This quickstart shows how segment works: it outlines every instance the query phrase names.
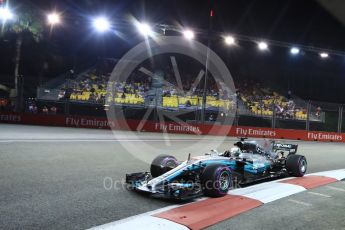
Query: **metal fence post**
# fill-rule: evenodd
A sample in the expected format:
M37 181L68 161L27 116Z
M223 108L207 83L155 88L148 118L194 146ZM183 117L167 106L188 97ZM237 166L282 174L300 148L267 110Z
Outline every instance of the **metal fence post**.
M275 106L273 106L272 122L272 128L274 129L276 126L276 113Z
M310 119L311 105L311 101L308 101L307 108L307 114L306 127L306 131L309 131L310 129Z
M339 108L338 123L338 133L341 133L342 131L342 121L343 109L343 105L340 105Z

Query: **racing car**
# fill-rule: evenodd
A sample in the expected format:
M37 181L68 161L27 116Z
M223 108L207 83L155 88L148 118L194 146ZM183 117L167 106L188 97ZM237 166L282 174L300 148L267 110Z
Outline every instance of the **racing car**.
M260 145L259 141L249 141L242 137L231 149L220 153L214 149L202 156L192 157L189 153L187 161L179 162L174 156L166 155L159 155L151 162L150 172L143 172L126 174L126 182L129 188L138 191L150 194L155 197L184 200L199 197L204 195L212 197L220 197L225 195L232 189L247 186L252 184L281 178L289 176L300 177L304 176L307 170L307 161L304 156L296 154L298 145L294 144L277 143L272 140Z

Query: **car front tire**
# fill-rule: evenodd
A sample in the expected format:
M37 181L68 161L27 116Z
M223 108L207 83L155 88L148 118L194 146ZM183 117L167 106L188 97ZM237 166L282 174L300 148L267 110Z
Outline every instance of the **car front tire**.
M158 155L152 162L150 168L150 170L152 177L157 177L169 171L177 166L178 166L178 162L176 158L174 156L166 155Z
M220 197L225 196L232 186L232 176L231 171L228 167L223 165L213 164L214 165L209 165L205 168L203 173L201 177L201 182L203 186L204 193L206 196L215 197Z

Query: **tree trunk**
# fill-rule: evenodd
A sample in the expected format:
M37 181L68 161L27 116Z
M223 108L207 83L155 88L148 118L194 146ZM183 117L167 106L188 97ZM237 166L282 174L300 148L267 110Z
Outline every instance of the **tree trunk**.
M19 69L21 56L22 40L22 36L20 35L18 35L16 42L16 52L15 63L14 78L15 88L14 92L15 100L15 109L17 113L21 108L21 99L19 95L22 95L18 93L19 88L18 83L19 73Z

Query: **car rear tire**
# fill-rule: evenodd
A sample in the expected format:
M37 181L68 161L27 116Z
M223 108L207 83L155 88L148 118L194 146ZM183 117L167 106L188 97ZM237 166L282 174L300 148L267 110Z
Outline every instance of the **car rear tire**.
M178 162L176 158L174 156L166 155L158 155L152 162L150 168L151 175L154 177L157 177L169 171L177 166L178 166Z
M227 192L231 189L232 185L232 176L231 171L228 167L223 165L213 164L214 165L209 165L205 168L203 173L201 177L201 182L203 186L204 193L206 196L215 197L221 197L227 194Z
M304 176L307 170L307 161L305 157L300 155L291 155L287 157L286 162L286 168L288 172L291 176L300 177Z

